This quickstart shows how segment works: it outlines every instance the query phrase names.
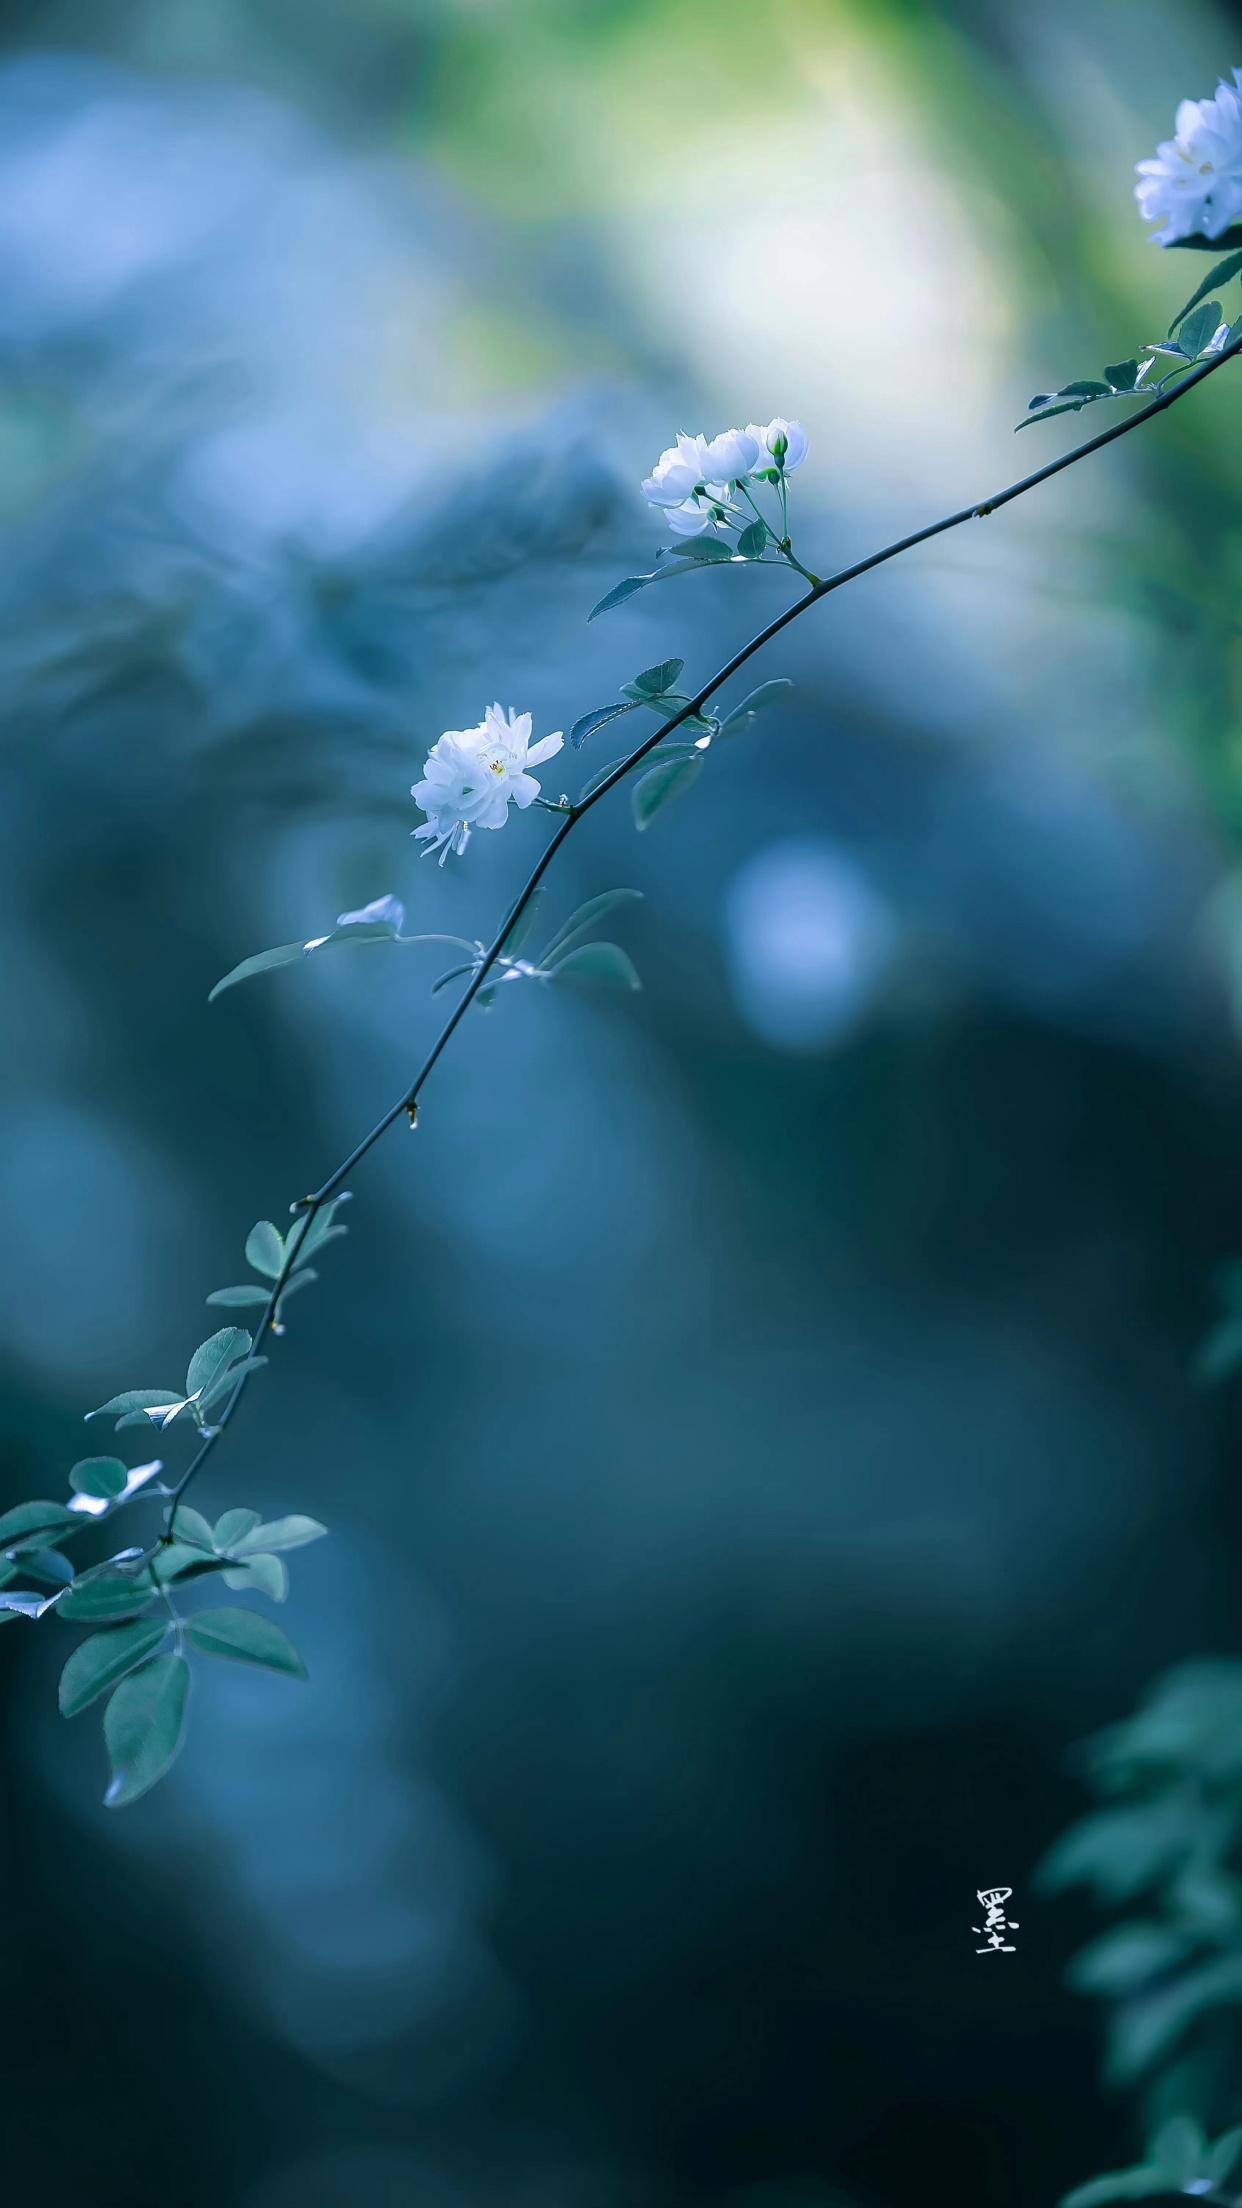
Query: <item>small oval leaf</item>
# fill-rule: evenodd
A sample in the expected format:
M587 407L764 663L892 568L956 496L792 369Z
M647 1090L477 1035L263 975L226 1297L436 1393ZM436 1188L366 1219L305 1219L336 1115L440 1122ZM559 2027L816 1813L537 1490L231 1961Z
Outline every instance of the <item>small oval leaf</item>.
M565 982L629 991L641 989L641 980L628 955L617 945L606 942L584 944L570 951L549 970L548 979L558 984Z
M80 1522L65 1505L54 1501L31 1501L14 1506L0 1517L0 1547L12 1546L20 1537L29 1540L41 1534L52 1532L59 1533Z
M260 1514L252 1509L235 1508L225 1512L216 1522L213 1539L215 1547L222 1552L233 1553L234 1545L260 1523Z
M596 709L585 714L575 721L570 731L570 740L573 749L579 749L591 734L634 709L634 701L622 701L600 709ZM601 606L596 608L597 612L604 609L601 601Z
M127 1466L116 1457L99 1457L80 1461L70 1470L69 1485L75 1492L98 1498L113 1499L124 1491L128 1476Z
M306 955L304 944L300 941L278 946L251 956L243 960L216 983L209 993L208 1002L213 1002L226 990L251 977L299 961Z
M245 1563L224 1573L224 1584L233 1591L258 1592L279 1603L286 1601L289 1587L288 1571L282 1557L275 1554L261 1553L248 1558Z
M261 1523L257 1519L239 1535L234 1535L230 1545L232 1554L240 1557L263 1551L280 1551L299 1548L327 1535L327 1528L309 1516L291 1515L271 1522ZM239 1518L243 1513L233 1513Z
M72 1653L62 1671L58 1693L60 1711L67 1719L77 1714L154 1651L168 1632L167 1619L126 1624L92 1635Z
M186 1375L186 1396L192 1397L213 1387L231 1366L247 1356L252 1346L252 1336L243 1328L227 1327L220 1330L199 1345L191 1358Z
M186 1659L178 1654L153 1657L121 1681L113 1693L104 1714L104 1736L114 1774L103 1799L107 1807L125 1806L149 1790L167 1772L182 1743L190 1673Z
M307 1676L302 1659L285 1634L269 1618L242 1608L224 1608L200 1611L186 1621L186 1638L197 1648L207 1653L276 1670L302 1679Z
M268 1220L261 1220L249 1231L244 1250L245 1259L255 1270L273 1280L279 1276L284 1260L284 1241L274 1224Z
M645 774L635 787L633 794L633 813L636 827L641 831L645 830L660 811L676 798L687 793L702 772L702 759L696 758L663 761Z
M83 1577L63 1595L57 1605L57 1615L67 1622L113 1622L134 1617L147 1608L154 1595L154 1583L148 1570L139 1575L105 1572L89 1578Z
M541 963L546 966L557 956L579 941L608 914L622 906L642 900L642 892L629 888L617 888L600 893L577 908L550 939L542 955Z
M644 669L634 678L633 687L643 695L654 698L659 697L670 690L682 672L685 664L682 658L672 658L654 666Z

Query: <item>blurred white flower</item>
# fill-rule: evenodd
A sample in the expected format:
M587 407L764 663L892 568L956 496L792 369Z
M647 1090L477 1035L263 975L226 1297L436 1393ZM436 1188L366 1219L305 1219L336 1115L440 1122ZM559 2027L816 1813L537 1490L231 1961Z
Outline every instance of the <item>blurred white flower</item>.
M465 850L473 827L497 829L505 825L510 801L525 810L539 794L540 784L527 769L554 756L562 748L563 734L556 732L531 745L532 716L504 712L498 702L487 708L483 722L474 729L445 732L431 749L425 765L424 779L412 786L413 799L428 816L426 823L412 833L427 844L427 855L439 849L442 866L450 849L459 855Z
M748 424L746 435L757 443L760 450L759 466L780 465L786 474L797 467L806 455L810 443L805 431L799 422L777 417L766 425ZM783 448L778 451L778 440L783 440Z
M752 1027L767 1041L791 1050L823 1049L842 1042L875 1005L896 962L900 943L895 915L865 873L848 854L821 837L796 836L771 843L751 854L735 875L728 894L726 945L735 997Z
M1233 85L1222 81L1213 99L1181 101L1177 107L1174 139L1160 144L1155 158L1138 162L1135 194L1144 220L1163 222L1152 241L1165 247L1197 233L1215 241L1242 213L1242 73L1235 68Z

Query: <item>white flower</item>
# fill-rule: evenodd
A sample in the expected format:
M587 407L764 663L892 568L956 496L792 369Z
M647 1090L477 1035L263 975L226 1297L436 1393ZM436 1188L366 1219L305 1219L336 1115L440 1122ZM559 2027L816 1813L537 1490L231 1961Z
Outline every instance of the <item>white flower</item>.
M713 506L709 503L700 504L698 500L692 498L677 506L663 508L664 518L670 530L677 535L696 536L718 527Z
M442 866L450 849L461 855L474 827L498 829L506 823L510 801L525 810L539 794L540 784L527 769L552 757L562 748L563 734L556 732L531 745L531 715L503 711L498 702L487 708L483 722L475 729L445 732L431 749L425 765L424 779L412 786L413 799L428 816L426 823L412 833L427 844L427 854L439 849Z
M746 435L757 443L760 450L760 467L779 465L786 474L798 466L807 453L809 441L801 423L783 418L775 418L766 425L748 424ZM784 450L778 457L776 449L777 440L784 438Z
M675 507L689 501L698 487L705 487L707 475L707 440L701 436L691 437L679 432L675 445L662 453L651 476L643 481L642 490L649 502L662 507Z
M715 509L728 509L733 484L746 478L763 457L754 433L730 428L712 439L679 433L675 445L663 452L651 476L643 481L642 490L648 502L664 510L671 531L681 535L697 535L716 525Z
M752 430L729 429L721 433L706 445L709 478L729 483L743 479L760 463L761 445Z
M1214 99L1181 101L1176 111L1175 139L1159 144L1156 158L1137 163L1139 182L1134 189L1144 221L1164 223L1152 240L1165 247L1197 233L1215 241L1242 213L1242 73L1235 68L1233 85L1221 81Z

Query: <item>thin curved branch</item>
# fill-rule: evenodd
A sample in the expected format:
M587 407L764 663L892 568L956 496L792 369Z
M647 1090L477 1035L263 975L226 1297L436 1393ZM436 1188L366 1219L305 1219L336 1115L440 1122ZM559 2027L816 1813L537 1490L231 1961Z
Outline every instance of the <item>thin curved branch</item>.
M701 710L722 686L779 633L817 603L854 580L930 540L977 518L983 519L1092 454L1127 435L1172 406L1242 350L1242 328L1237 336L1214 357L1197 365L1184 378L1133 413L989 497L956 510L823 579L760 630L721 667L702 688L610 772L586 798L569 808L513 901L502 924L410 1084L317 1190L300 1201L298 1224L288 1237L283 1263L257 1327L255 1340L269 1331L301 1245L317 1212L332 1198L387 1130L405 1115L414 1123L421 1092L447 1045L496 964L506 940L572 829L663 740ZM245 1372L173 1490L166 1515L163 1541L170 1541L178 1503L229 1425L251 1376Z

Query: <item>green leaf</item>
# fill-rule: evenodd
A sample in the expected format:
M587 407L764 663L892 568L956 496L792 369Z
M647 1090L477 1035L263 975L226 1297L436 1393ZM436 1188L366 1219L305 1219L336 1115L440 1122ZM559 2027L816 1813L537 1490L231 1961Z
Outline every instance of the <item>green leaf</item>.
M244 1250L245 1259L255 1271L273 1280L279 1276L284 1260L284 1241L274 1224L267 1220L261 1220L249 1231Z
M146 1410L135 1410L117 1419L115 1431L131 1428L139 1428L149 1432L153 1425L162 1431L187 1416L192 1419L196 1406L181 1397L174 1397L167 1407L154 1406Z
M335 927L321 936L303 942L280 945L245 959L217 982L209 993L208 1002L214 1001L223 991L252 976L292 964L326 949L343 945L399 941L405 944L438 939L430 936L403 936L399 931L405 915L397 899L383 898L375 901L375 907L391 907L394 917L341 916Z
M103 1799L107 1807L121 1807L139 1798L167 1772L182 1743L190 1674L186 1659L178 1654L153 1657L121 1681L113 1693L104 1713L104 1737L114 1774Z
M18 1560L21 1571L41 1584L64 1588L71 1585L75 1577L73 1564L57 1549L46 1546L20 1550Z
M209 1552L214 1551L215 1543L212 1528L206 1519L191 1506L179 1502L175 1507L172 1524L170 1529L177 1541L197 1547Z
M1056 395L1061 399L1078 397L1088 400L1111 396L1111 384L1095 379L1085 379L1066 384Z
M1132 392L1137 388L1139 380L1140 362L1135 358L1105 366L1104 373L1110 387L1117 392Z
M1024 419L1015 426L1015 432L1022 430L1036 422L1046 420L1069 411L1079 412L1087 402L1082 399L1053 405L1044 405L1039 412L1030 411Z
M634 678L633 688L647 698L654 699L661 697L670 690L682 672L685 664L681 658L672 658L642 671Z
M254 1510L243 1508L235 1508L223 1513L216 1523L213 1538L215 1547L220 1551L232 1553L236 1544L260 1522L260 1514Z
M1135 1920L1110 1929L1093 1941L1075 1957L1067 1974L1069 1984L1079 1991L1115 1997L1126 1995L1187 1957L1190 1943L1160 1922Z
M546 901L546 892L537 887L522 910L506 933L501 945L500 956L504 959L516 958L536 928Z
M733 556L729 545L718 540L700 538L678 545L653 570L625 578L596 603L587 617L588 623L604 612L624 602L643 589L676 576L694 572L702 566L730 562Z
M262 1551L284 1551L304 1546L327 1535L327 1528L309 1516L291 1515L271 1522L261 1523L257 1519L240 1534L235 1534L229 1544L232 1554L240 1558ZM217 1526L217 1541L221 1529ZM232 1513L237 1518L243 1513Z
M580 940L608 914L622 907L642 900L642 892L629 888L618 888L600 893L579 906L554 934L541 955L540 963L545 966Z
M227 1561L194 1545L178 1541L162 1544L152 1564L152 1573L157 1584L163 1586L173 1582L193 1579L223 1569Z
M476 959L453 967L438 977L431 985L431 994L437 994L453 982L475 972L481 960Z
M1229 1376L1242 1362L1242 1313L1228 1316L1215 1327L1201 1346L1194 1363L1194 1376L1200 1385L1211 1385Z
M156 1649L168 1631L168 1620L131 1623L92 1635L72 1653L62 1671L58 1693L60 1712L66 1719L79 1713Z
M592 942L572 949L549 969L548 979L558 985L565 982L630 991L641 989L641 980L627 954L617 945L606 942Z
M1179 2190L1201 2173L1206 2144L1202 2128L1194 2118L1185 2114L1178 2114L1165 2121L1149 2144L1150 2158L1173 2179Z
M1169 336L1173 337L1189 313L1213 290L1231 280L1242 268L1242 252L1235 252L1225 257L1213 267L1169 326Z
M769 537L768 524L757 519L741 532L737 544L737 551L744 559L759 559L766 549Z
M1115 2017L1111 2027L1107 2070L1110 2080L1126 2085L1170 2053L1203 2012L1222 2005L1235 2006L1242 1998L1242 1953L1227 1952L1149 1993L1130 1999Z
M242 1566L224 1572L224 1584L234 1591L256 1591L281 1604L286 1600L289 1586L288 1570L282 1558L275 1554L261 1553L249 1558Z
M1077 2188L1062 2198L1059 2208L1106 2208L1107 2203L1157 2197L1170 2191L1167 2173L1153 2165L1144 2164L1103 2176Z
M240 1608L202 1610L186 1621L186 1637L203 1652L258 1665L302 1678L307 1676L303 1661L285 1634L268 1617Z
M14 1616L21 1615L37 1618L58 1603L60 1598L55 1593L45 1596L32 1591L7 1589L0 1593L0 1623L9 1623Z
M95 1417L119 1412L124 1415L162 1406L171 1406L183 1400L176 1392L159 1389L132 1389L121 1393L85 1415L86 1422ZM122 1420L118 1417L117 1424L118 1430Z
M634 709L635 700L626 700L584 714L575 721L570 731L571 746L578 750L591 734ZM605 610L604 601L594 611Z
M127 1480L127 1468L123 1461L114 1457L99 1457L82 1460L74 1465L69 1475L69 1485L75 1492L96 1498L113 1499L124 1491Z
M212 1292L205 1299L208 1305L227 1308L265 1307L269 1299L270 1290L254 1285L239 1285Z
M186 1396L193 1396L212 1387L231 1366L248 1355L252 1346L252 1337L245 1329L226 1326L199 1345L191 1358L186 1375Z
M1229 2176L1242 2150L1242 2127L1237 2127L1221 2135L1209 2148L1205 2159L1204 2174L1208 2176L1214 2188L1220 2187Z
M699 565L722 564L730 562L735 554L729 543L713 536L701 536L696 538L684 540L669 549L669 557L680 562Z
M199 1399L199 1409L204 1412L233 1392L234 1388L252 1372L265 1366L268 1362L267 1356L259 1355L246 1358L228 1367L212 1386L204 1390Z
M621 604L662 577L662 570L657 570L625 578L606 593L593 607L587 617L588 624L603 613Z
M59 1600L56 1614L67 1622L102 1622L134 1617L147 1607L154 1595L155 1586L149 1569L137 1574L104 1571L80 1576L77 1583Z
M32 1501L16 1505L0 1517L0 1546L11 1547L22 1537L29 1538L49 1532L59 1532L81 1525L80 1517L64 1505L53 1501Z
M584 784L580 790L577 802L580 804L606 781L618 768L626 765L626 758L622 756L614 759L606 765L600 767Z
M1204 252L1217 250L1223 245L1231 247L1242 245L1242 224L1235 223L1227 228L1215 239L1210 239L1200 234L1194 234L1170 241L1169 249L1190 249Z
M794 688L790 678L774 678L763 683L749 693L724 718L717 733L719 737L731 733L742 733L752 725L759 713L782 701L785 693Z
M686 794L698 778L702 767L702 759L663 760L640 779L633 792L633 813L636 827L642 832L663 808L680 795Z
M1184 316L1179 333L1179 341L1183 349L1190 358L1196 358L1210 339L1222 320L1222 311L1219 301L1212 300L1196 306Z
M305 1233L298 1239L295 1269L299 1269L331 1236L341 1234L349 1230L334 1224L336 1212L351 1199L347 1192L330 1200L319 1209Z
M1040 1882L1045 1890L1057 1891L1080 1882L1092 1885L1102 1901L1125 1901L1162 1877L1183 1857L1188 1843L1185 1815L1176 1802L1157 1799L1130 1806L1096 1812L1078 1821L1052 1847L1040 1868Z
M243 960L216 983L209 993L208 1002L212 1002L226 990L249 978L299 961L306 955L303 942L287 943L253 955Z

